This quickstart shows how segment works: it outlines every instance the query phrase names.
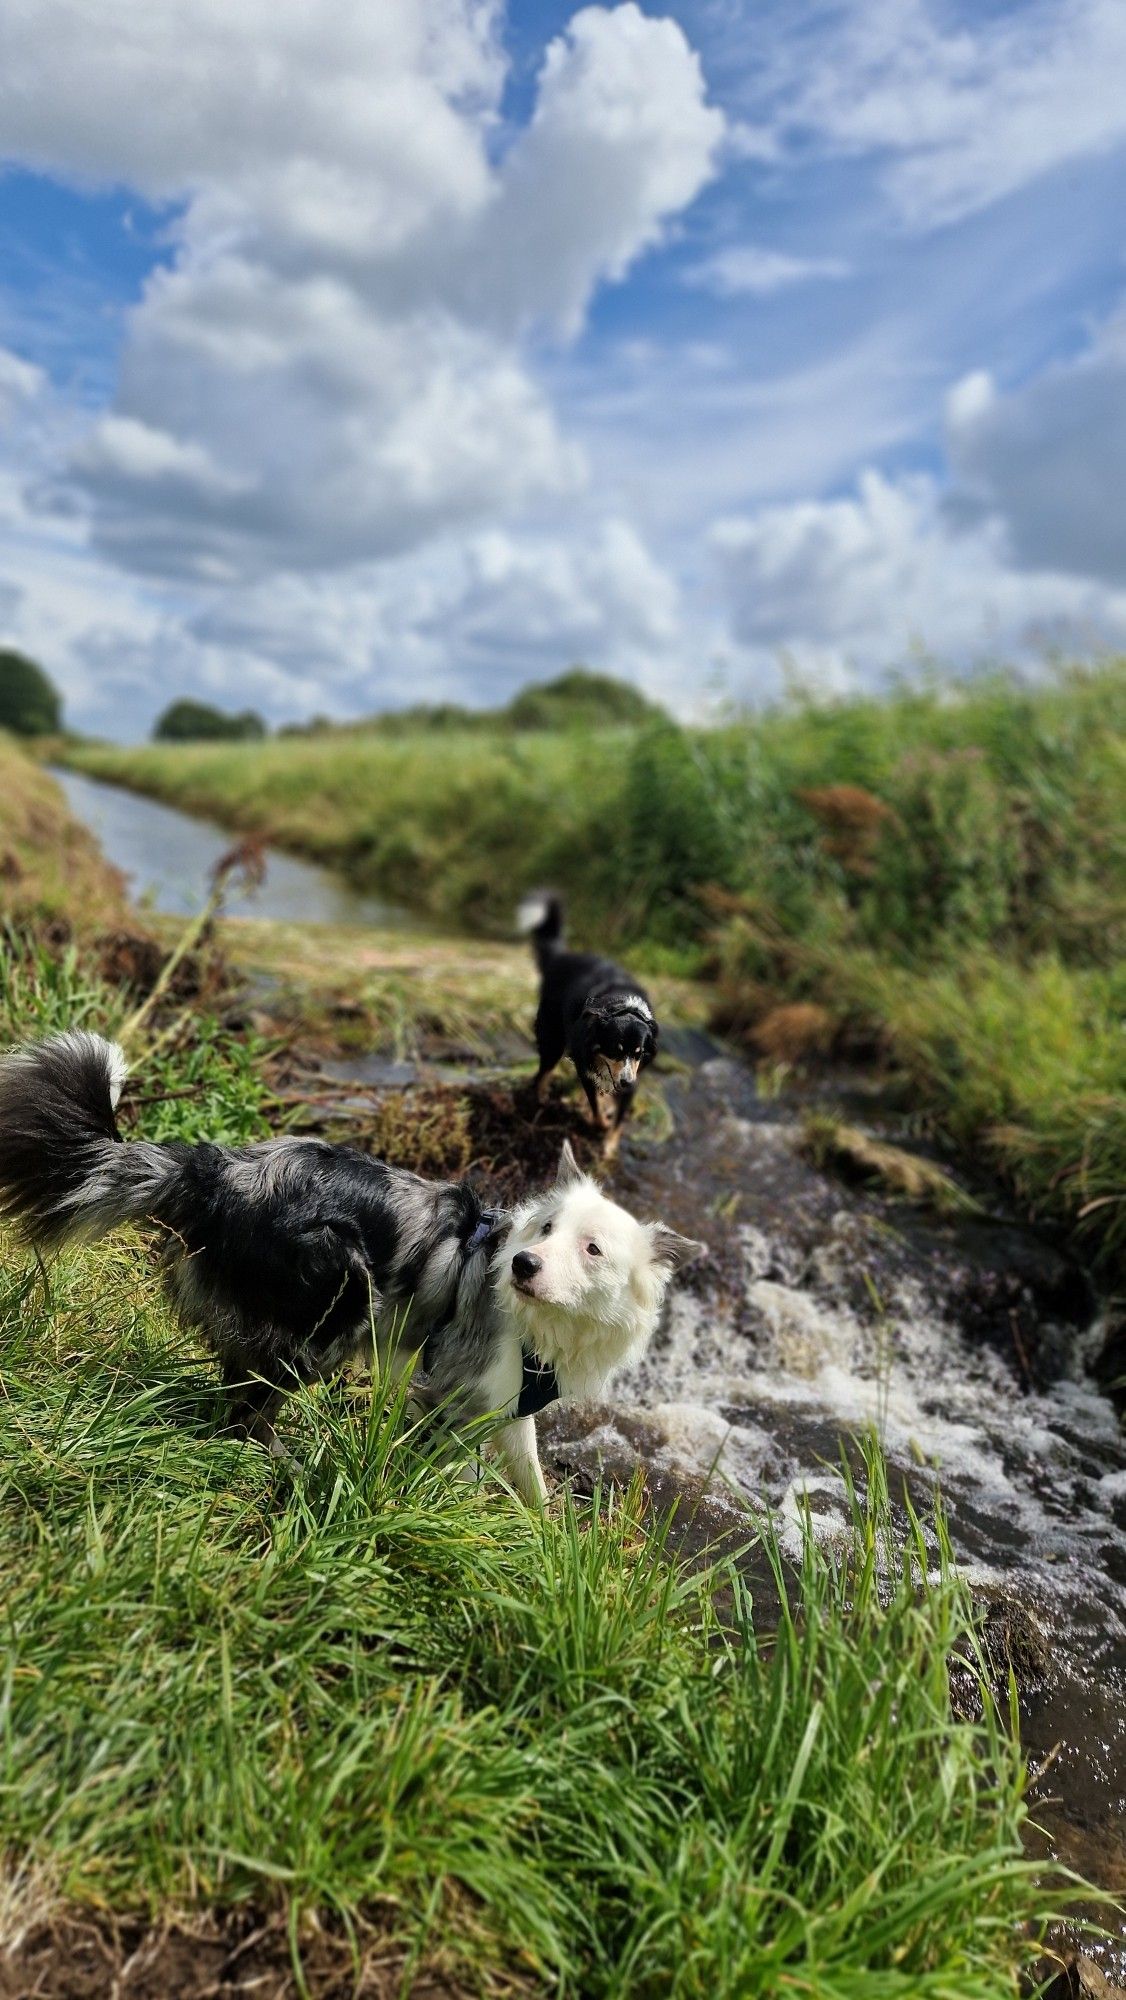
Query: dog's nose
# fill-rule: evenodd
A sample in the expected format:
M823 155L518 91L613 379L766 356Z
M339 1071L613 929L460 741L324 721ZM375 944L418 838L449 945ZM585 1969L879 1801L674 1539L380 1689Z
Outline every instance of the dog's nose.
M512 1271L515 1278L522 1283L530 1282L542 1268L542 1260L531 1252L518 1251L512 1261Z

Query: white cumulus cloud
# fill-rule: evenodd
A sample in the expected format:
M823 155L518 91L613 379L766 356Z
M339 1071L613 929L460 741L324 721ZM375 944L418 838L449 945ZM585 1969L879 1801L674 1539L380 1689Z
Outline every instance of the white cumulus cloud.
M1024 571L1055 567L1126 589L1126 310L1119 310L1080 356L1047 368L1019 389L1001 394L986 377L976 374L956 387L947 404L948 449L960 499L1003 520L1012 557Z
M581 497L587 469L537 379L522 334L537 323L573 335L597 283L619 277L709 179L725 126L682 28L626 4L583 8L546 50L530 120L501 146L493 144L504 72L496 7L481 0L385 0L313 13L299 0L167 0L127 17L113 37L83 0L13 0L6 19L0 155L77 176L126 185L173 204L174 260L151 276L129 322L114 402L62 468L89 508L93 544L104 556L153 580L225 589L289 571L345 570L494 523L510 529L535 510Z
M855 492L840 498L769 506L717 524L710 539L736 642L759 664L784 650L836 684L863 683L905 664L922 647L952 667L972 665L983 658L1010 659L1040 654L1051 644L1076 644L1082 651L1126 640L1126 591L1112 591L1060 568L1024 573L1010 564L1004 525L995 519L960 527L951 520L933 479L919 476L894 481L871 469L860 477Z

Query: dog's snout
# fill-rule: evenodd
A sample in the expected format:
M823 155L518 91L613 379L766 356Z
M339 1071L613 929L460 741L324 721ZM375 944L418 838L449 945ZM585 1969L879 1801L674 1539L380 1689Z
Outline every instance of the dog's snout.
M522 1283L530 1282L542 1268L542 1259L530 1252L523 1250L516 1253L512 1261L512 1271L515 1278Z

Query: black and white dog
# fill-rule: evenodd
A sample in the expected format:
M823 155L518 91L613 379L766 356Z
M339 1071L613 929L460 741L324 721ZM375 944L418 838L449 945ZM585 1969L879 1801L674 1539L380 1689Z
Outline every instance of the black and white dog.
M631 1108L639 1073L655 1059L659 1028L648 996L629 972L597 954L568 950L563 943L563 908L559 896L541 891L526 898L518 912L518 925L531 939L541 977L541 993L534 1027L540 1066L535 1082L536 1096L543 1102L549 1076L566 1053L571 1057L589 1103L592 1121L605 1132L603 1157L615 1157L624 1121Z
M428 1181L350 1148L310 1138L285 1137L235 1149L208 1144L121 1142L115 1116L126 1069L120 1047L77 1030L12 1054L0 1062L0 1211L40 1250L101 1235L128 1221L153 1224L163 1233L166 1279L182 1321L198 1330L219 1359L236 1425L280 1453L271 1418L284 1391L376 1353L392 1367L422 1364L425 1400L445 1407L454 1422L498 1413L496 1442L515 1488L530 1501L544 1498L533 1413L559 1396L593 1395L649 1342L671 1274L704 1248L657 1223L640 1223L603 1195L564 1148L555 1186L506 1214L489 1212L468 1184Z

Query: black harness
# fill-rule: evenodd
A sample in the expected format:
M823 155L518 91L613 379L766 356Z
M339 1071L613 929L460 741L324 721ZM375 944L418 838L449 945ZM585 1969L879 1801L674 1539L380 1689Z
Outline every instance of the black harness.
M522 1355L522 1380L515 1411L515 1417L533 1416L561 1397L556 1368L525 1349ZM466 1256L486 1246L504 1219L500 1212L485 1210L464 1246ZM437 1331L427 1339L422 1352L422 1367L427 1373L432 1365L433 1345L437 1337Z
M533 1416L561 1397L555 1366L542 1362L539 1357L524 1350L522 1384L516 1406L516 1417Z

